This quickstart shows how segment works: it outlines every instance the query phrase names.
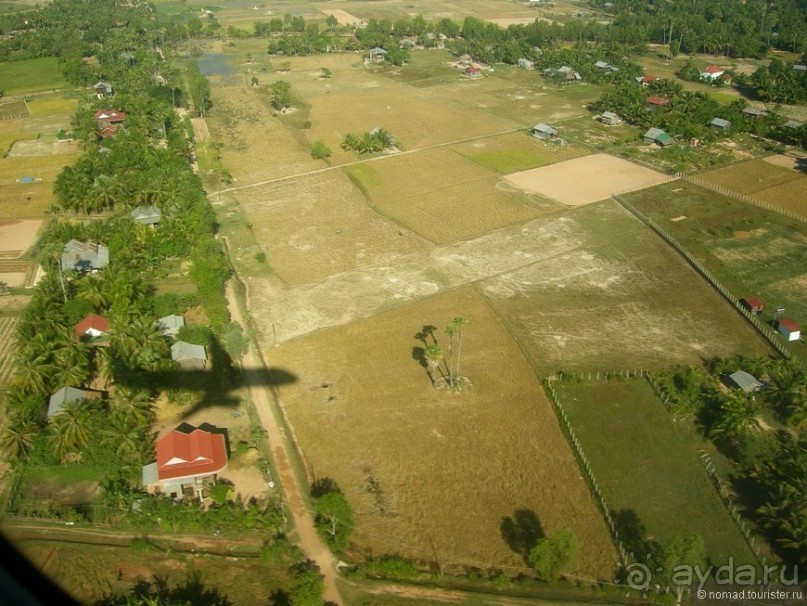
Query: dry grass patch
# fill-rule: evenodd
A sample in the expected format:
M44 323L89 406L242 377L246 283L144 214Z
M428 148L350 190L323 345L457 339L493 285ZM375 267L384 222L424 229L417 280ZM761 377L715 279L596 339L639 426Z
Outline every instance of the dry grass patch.
M524 562L502 537L502 524L520 509L534 512L546 534L568 527L579 537L580 551L569 572L588 579L610 579L617 559L602 517L594 505L580 471L530 365L490 308L471 286L428 298L345 326L315 333L267 352L270 362L297 375L299 382L280 388L280 398L316 478L334 478L351 502L357 522L353 549L357 555L399 554L431 562L437 559L446 570L460 564L523 571ZM418 357L424 344L414 336L426 325L442 326L458 314L470 319L465 332L462 373L470 379L474 387L460 394L434 389ZM373 481L379 489L370 491Z
M542 166L584 155L587 151L575 146L559 146L546 144L522 132L516 132L487 138L452 146L452 149L480 165L502 174L506 174Z
M375 162L347 168L347 172L367 194L373 206L382 213L409 227L428 240L440 244L479 236L505 226L527 221L541 215L541 210L530 202L538 201L533 198L497 187L500 180L497 175L447 148L439 148L412 154L400 155Z
M749 324L654 233L613 202L604 202L574 211L570 218L575 220L569 228L581 239L578 246L513 272L508 272L481 282L481 288L523 346L541 373L549 374L561 370L609 370L633 368L661 368L676 364L693 364L714 356L767 354L771 351Z
M299 173L323 167L323 163L312 159L309 150L300 134L275 117L269 107L253 90L243 87L213 86L214 110L207 115L206 121L214 140L222 142L221 160L235 179L234 186L260 182L287 175Z
M369 209L362 195L341 171L326 172L240 191L237 195L257 240L261 245L272 268L285 283L295 285L323 279L331 275L369 264L388 261L398 256L424 247L425 243L408 230L385 220Z
M78 106L78 100L74 98L54 97L42 97L29 100L27 103L31 116L45 116L62 115L71 117L75 112Z
M803 194L807 186L807 175L797 170L795 162L791 159L780 156L769 158L751 160L725 168L703 173L698 176L712 183L737 192L747 194L758 200L765 202L777 208L794 212L807 218L807 202Z

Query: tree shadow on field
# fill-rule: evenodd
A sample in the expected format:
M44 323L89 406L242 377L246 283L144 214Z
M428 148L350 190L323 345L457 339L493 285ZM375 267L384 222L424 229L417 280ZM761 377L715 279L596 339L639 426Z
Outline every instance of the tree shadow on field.
M502 538L514 552L522 556L527 564L529 553L538 540L546 536L537 514L532 510L528 509L517 509L512 517L506 516L501 519L500 530Z
M414 335L415 339L423 343L424 348L430 345L434 344L438 344L436 334L438 330L436 326L430 325L424 325L419 332Z
M636 558L641 559L645 558L649 555L646 537L646 528L634 510L630 509L622 509L617 511L611 511L611 516L620 541L621 541L629 553L633 553Z
M329 493L336 492L342 493L335 479L327 477L316 479L312 484L310 490L310 495L315 499L319 498Z
M423 347L415 346L412 350L412 359L418 362L421 367L428 370L428 363L425 355L426 351Z

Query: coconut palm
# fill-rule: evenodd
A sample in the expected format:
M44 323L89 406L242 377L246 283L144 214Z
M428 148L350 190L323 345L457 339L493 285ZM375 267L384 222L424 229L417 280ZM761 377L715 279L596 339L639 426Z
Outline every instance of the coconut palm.
M60 412L52 420L49 429L49 442L58 458L62 461L66 461L68 457L88 444L95 420L94 415L97 407L88 400L78 400L65 403Z
M433 385L436 385L436 374L439 369L440 362L443 358L443 349L438 343L432 343L425 348L425 356L427 361L429 372Z
M0 449L8 459L27 458L33 447L34 441L40 430L40 427L32 421L23 419L12 418L3 428L0 438Z
M130 428L135 428L139 426L149 426L153 420L154 416L154 408L151 399L146 391L128 387L118 387L114 391L110 404L110 408L112 415L123 420Z

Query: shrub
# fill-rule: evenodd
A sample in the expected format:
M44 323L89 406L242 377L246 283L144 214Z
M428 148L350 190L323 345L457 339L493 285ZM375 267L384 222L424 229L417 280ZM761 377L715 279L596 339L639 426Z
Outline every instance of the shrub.
M314 142L311 148L311 154L314 159L323 159L327 158L331 156L331 149L320 140Z

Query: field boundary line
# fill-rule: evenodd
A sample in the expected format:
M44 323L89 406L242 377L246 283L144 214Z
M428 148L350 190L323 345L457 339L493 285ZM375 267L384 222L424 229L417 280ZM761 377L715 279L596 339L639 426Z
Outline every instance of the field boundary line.
M524 130L521 126L512 129L465 138L402 151L393 154L370 157L340 164L275 178L254 183L225 189L215 192L218 197L225 193L234 192L270 184L323 173L356 165L398 157L439 148L517 132Z
M652 219L645 215L617 194L612 194L612 198L638 219L648 226L673 248L703 277L748 321L771 346L785 358L789 358L792 354L780 341L776 333L762 322L758 317L743 307L739 299L717 280L715 276L708 270L681 244Z
M727 187L712 183L699 177L678 172L677 177L696 185L760 208L783 215L794 220L807 223L807 217L789 210L777 207L757 199L749 195L738 192Z
M619 534L604 496L600 489L590 465L578 440L558 395L554 388L553 383L557 379L554 375L544 379L543 383L546 393L553 404L562 428L568 439L580 467L585 475L591 491L604 517L620 557L620 565L626 569L633 557L619 538Z

